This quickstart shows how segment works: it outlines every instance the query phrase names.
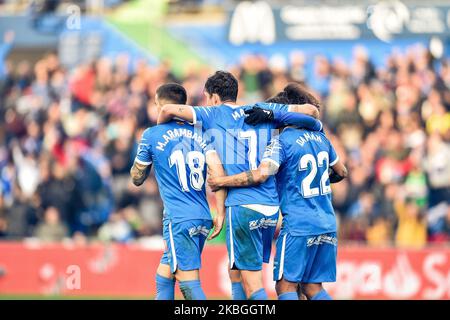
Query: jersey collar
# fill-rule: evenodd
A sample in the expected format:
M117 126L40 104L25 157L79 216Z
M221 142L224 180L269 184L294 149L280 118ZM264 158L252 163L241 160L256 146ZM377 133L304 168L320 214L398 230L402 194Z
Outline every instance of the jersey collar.
M237 105L225 103L223 105L231 108L234 109L241 107L242 107L241 105Z

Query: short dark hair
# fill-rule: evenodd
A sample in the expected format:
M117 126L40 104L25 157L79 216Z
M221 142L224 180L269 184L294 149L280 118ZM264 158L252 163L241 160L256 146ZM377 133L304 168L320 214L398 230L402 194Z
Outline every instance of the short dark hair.
M210 76L207 80L205 84L205 91L210 95L217 94L223 102L228 101L235 102L237 98L238 92L238 81L230 72L222 71L216 71L214 75Z
M167 83L169 84L164 84L158 87L156 91L158 98L175 104L186 104L187 100L187 95L186 91L184 87L178 84L174 83Z
M267 103L285 104L289 104L289 101L287 97L285 92L283 91L281 92L280 92L266 100L264 101Z
M290 83L284 88L283 92L285 93L286 97L289 102L289 104L310 104L315 106L320 110L321 105L318 99L313 96L310 92L308 92L306 88L301 85L297 83Z

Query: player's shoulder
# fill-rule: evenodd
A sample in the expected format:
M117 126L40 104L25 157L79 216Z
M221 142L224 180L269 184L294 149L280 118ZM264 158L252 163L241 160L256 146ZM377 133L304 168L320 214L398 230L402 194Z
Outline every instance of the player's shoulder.
M263 109L278 110L283 110L288 111L288 105L284 104L277 103L263 102L259 102L254 105L256 106Z
M283 133L287 135L291 135L308 133L318 135L322 137L324 137L328 140L324 132L318 131L314 131L302 128L298 128L293 126L287 126L289 127L285 127L282 132Z
M279 137L280 140L287 140L292 139L301 134L305 131L302 129L297 128L293 127L285 127L280 134Z
M331 142L324 132L322 131L314 131L314 135L315 134L321 137L321 139L329 144L331 144Z
M235 106L235 108L241 108L245 110L251 109L252 108L258 105L258 103L256 104L247 104Z
M250 105L228 105L224 104L216 107L216 112L218 112L214 115L215 119L220 119L221 122L226 124L228 126L233 126L236 124L236 120L238 120L244 117L245 117L245 111L252 108L251 107Z
M203 113L208 114L214 113L220 111L218 106L193 106L192 107L195 112L199 112Z
M173 121L168 122L163 124L160 124L149 127L143 131L143 138L147 139L151 139L153 137L160 135L161 133L170 129L173 127Z
M229 113L233 113L237 111L242 112L239 110L246 110L250 109L255 105L233 105L223 104L219 106L217 106L215 107L217 112Z
M151 126L153 127L149 127L144 130L142 134L142 139L146 139L147 140L151 138L152 137L152 133L154 133L155 129L153 129L157 126Z

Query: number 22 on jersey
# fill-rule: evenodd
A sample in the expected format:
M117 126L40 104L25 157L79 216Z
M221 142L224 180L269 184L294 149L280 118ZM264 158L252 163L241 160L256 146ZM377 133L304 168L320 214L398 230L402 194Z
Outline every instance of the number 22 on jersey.
M329 181L328 167L329 169L329 155L327 151L322 151L317 154L317 158L312 154L306 154L301 157L298 167L299 171L305 171L310 168L309 174L305 177L301 183L301 188L302 196L305 198L313 197L327 194L331 192L331 188L329 184L326 183ZM315 187L311 186L315 178L318 173L319 169L323 170L320 180L320 185Z

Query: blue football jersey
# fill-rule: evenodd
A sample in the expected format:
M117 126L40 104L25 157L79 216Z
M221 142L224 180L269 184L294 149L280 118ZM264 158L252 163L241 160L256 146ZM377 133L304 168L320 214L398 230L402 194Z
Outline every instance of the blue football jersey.
M171 122L146 129L143 134L139 145L135 161L141 164L148 165L153 164L154 169L164 207L164 217L176 222L194 219L211 219L210 211L207 200L205 188L206 174L206 153L213 150L210 144L205 140L205 136L196 132L193 126L184 122L171 121Z
M255 126L249 125L244 122L245 116L244 111L253 107L253 105L241 106L222 105L214 107L194 107L194 117L193 121L196 127L205 131L206 138L211 140L222 162L227 175L233 175L245 171L257 169L264 153L265 148L270 141L273 135L277 133L276 127L278 123L272 122L265 123ZM274 177L271 177L263 183L256 186L233 188L229 188L225 206L232 206L253 204L270 205L279 206L279 201ZM310 117L299 114L295 114L294 124L300 126L305 125L311 120L314 127L321 127L320 121L315 120ZM259 107L267 109L283 111L288 112L288 105L267 103L265 104L258 104Z
M332 196L328 172L329 168L338 162L338 157L331 143L323 133L291 128L286 128L278 137L274 138L266 149L263 161L273 161L280 167L276 176L277 188L280 198L280 204L283 217L283 225L291 234L296 236L317 235L336 231L336 220L332 203Z

